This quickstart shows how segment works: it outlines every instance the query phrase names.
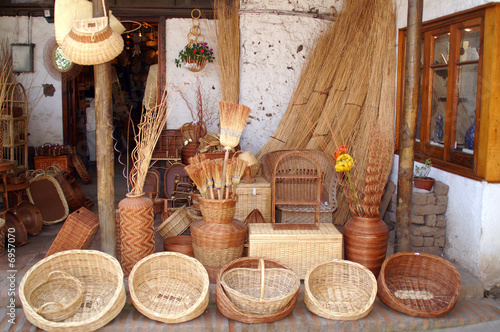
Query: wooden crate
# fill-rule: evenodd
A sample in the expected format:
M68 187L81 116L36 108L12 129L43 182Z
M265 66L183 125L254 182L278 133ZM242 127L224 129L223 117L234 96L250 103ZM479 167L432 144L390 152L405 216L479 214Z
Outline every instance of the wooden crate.
M248 257L264 257L276 260L290 267L303 279L310 268L321 262L336 259L342 259L342 235L333 224L319 224L319 229L303 230L286 230L282 229L274 230L272 224L265 223L249 224Z
M83 207L78 210L70 214L54 240L45 257L47 257L58 252L73 249L87 249L90 245L99 228L99 219L98 215Z
M262 177L256 177L256 183L240 183L237 187L236 192L238 196L236 204L236 210L234 218L243 221L254 208L257 208L261 213L267 222L271 222L271 184Z
M40 156L35 156L34 159L35 169L45 169L49 166L54 165L56 164L60 166L65 170L72 172L73 166L70 159L70 155L50 156L42 156L38 155Z

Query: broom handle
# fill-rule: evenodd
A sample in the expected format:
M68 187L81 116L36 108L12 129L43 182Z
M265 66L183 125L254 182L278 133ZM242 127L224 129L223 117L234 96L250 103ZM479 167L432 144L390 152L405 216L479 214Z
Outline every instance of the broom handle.
M226 169L226 164L229 157L229 147L224 147L225 151L225 155L223 164L222 175L222 182L225 183L226 175L225 177ZM223 194L219 195L219 199L223 199L222 197L224 193L224 190L221 185L222 193Z

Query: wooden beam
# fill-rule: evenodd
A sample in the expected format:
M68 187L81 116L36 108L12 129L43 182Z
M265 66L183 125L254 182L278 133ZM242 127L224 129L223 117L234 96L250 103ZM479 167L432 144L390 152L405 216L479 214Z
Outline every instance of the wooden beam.
M113 129L112 124L112 105L111 82L111 62L95 65L94 66L95 104L96 128L96 153L97 175L97 192L101 247L101 251L116 257L116 240L114 184L114 159L112 133ZM102 5L102 1L104 1L106 7L109 0L98 0L93 0L93 13L94 17L99 17L104 15L104 11Z
M399 144L400 150L398 177L398 184L396 224L395 252L410 251L410 239L412 211L413 172L414 156L414 147L419 96L421 62L420 61L422 33L422 22L423 0L408 0L408 23L405 66L405 81L404 104L403 113L400 130Z

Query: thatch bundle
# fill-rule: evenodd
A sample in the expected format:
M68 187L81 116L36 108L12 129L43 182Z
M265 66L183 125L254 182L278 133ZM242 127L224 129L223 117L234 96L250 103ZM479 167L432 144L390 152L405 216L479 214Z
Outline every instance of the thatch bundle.
M343 8L337 19L319 38L301 74L296 90L280 123L271 138L257 154L258 158L273 150L302 148L313 149L321 149L332 154L341 145L348 145L355 162L353 173L356 188L365 188L365 180L370 146L375 144L369 136L371 126L375 124L380 130L380 134L393 145L394 139L394 92L396 59L395 54L395 15L392 1L374 0L353 0L343 2ZM342 224L349 218L348 202L340 189L338 193L339 208L335 216L335 223ZM391 162L383 167L391 170ZM392 156L392 150L384 152Z

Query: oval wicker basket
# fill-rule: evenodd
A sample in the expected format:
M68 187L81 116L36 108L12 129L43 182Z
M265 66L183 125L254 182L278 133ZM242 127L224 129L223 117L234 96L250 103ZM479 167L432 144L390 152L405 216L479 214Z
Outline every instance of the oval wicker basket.
M125 305L126 298L122 270L117 260L108 254L93 250L69 250L60 252L43 259L29 269L21 281L19 288L19 296L26 316L29 322L43 330L52 331L94 331L105 325L116 317ZM51 321L38 314L29 300L32 294L47 278L52 271L59 271L67 273L80 281L83 285L83 303L74 315L60 322Z
M162 223L156 230L164 239L182 234L190 225L192 221L188 213L186 206L185 205L178 209L165 220Z
M334 260L320 263L313 267L306 275L304 282L305 287L304 300L306 306L309 310L317 315L328 319L341 320L356 320L364 317L372 310L377 293L377 282L372 272L360 264L344 260Z
M131 300L137 310L150 319L166 323L181 323L195 318L203 313L208 305L209 297L208 292L209 282L208 275L202 264L194 258L179 253L169 252L162 252L153 254L144 258L137 263L132 270L129 277L129 285Z
M260 258L258 269L246 268L237 268L226 270L221 277L221 283L226 294L233 303L240 309L246 312L257 314L272 314L279 311L285 307L300 287L300 280L296 273L289 269L277 268L265 268L264 260Z
M222 314L227 318L249 324L271 323L282 319L289 315L294 308L296 304L298 293L298 289L288 303L280 310L271 314L255 314L243 311L236 306L227 296L222 286L221 279L224 272L234 268L248 268L257 269L260 259L261 258L251 257L246 257L237 259L228 264L220 270L217 277L216 294L216 301L217 307ZM279 268L291 270L289 267L275 260L264 258L265 266L269 268Z
M424 317L439 317L452 310L458 299L461 287L461 278L456 268L449 262L437 256L423 253L402 252L390 256L383 263L378 279L378 295L380 300L391 308L411 316Z
M36 288L31 293L28 300L35 310L39 314L46 319L57 322L62 321L74 315L79 309L81 305L83 297L83 286L81 281L65 272L59 271L50 272L45 281Z

